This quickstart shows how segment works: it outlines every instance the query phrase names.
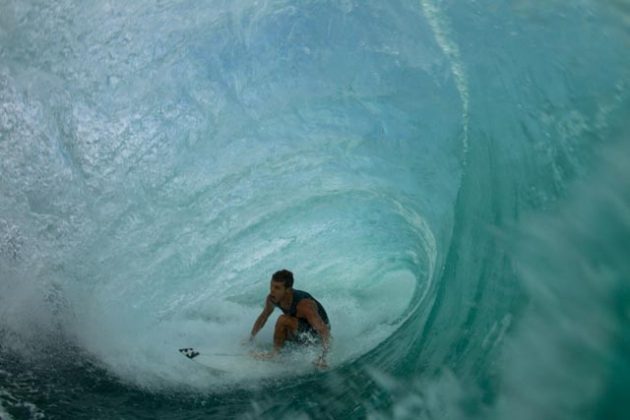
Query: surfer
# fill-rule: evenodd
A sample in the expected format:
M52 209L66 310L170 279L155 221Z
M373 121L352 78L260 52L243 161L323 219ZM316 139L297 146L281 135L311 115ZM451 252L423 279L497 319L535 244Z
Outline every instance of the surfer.
M270 292L265 301L264 309L254 323L249 340L251 342L259 331L263 328L270 315L277 306L284 312L278 318L275 326L273 340L274 344L273 351L266 353L259 353L254 356L260 359L271 359L279 353L286 341L304 345L320 343L322 347L322 352L315 362L316 367L327 368L326 357L329 349L330 335L330 325L327 314L322 305L307 292L293 289L294 278L292 272L285 270L280 270L273 274L270 283Z

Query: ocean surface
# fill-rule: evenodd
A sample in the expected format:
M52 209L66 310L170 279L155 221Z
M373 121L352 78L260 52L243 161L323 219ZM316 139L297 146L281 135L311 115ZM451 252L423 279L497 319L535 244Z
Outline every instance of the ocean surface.
M630 418L630 5L627 0L426 0L90 1L0 0L0 419L42 419L626 419ZM179 347L197 347L211 353L233 354L270 347L277 310L251 347L242 346L263 306L272 273L284 268L294 271L296 288L310 292L325 306L332 323L333 342L328 371L314 369L310 350L287 351L276 361L234 366L220 376L177 353Z

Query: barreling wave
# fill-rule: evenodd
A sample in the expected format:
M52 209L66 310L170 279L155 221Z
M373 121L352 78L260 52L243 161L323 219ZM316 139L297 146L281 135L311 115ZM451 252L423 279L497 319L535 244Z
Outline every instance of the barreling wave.
M170 418L240 417L385 418L621 418L628 381L627 336L628 268L623 257L628 242L627 129L628 92L627 25L619 8L587 1L576 4L454 4L425 0L381 3L268 1L255 3L214 1L204 5L176 1L128 4L117 1L78 7L71 2L4 2L0 16L0 346L0 417L109 418L114 416ZM262 306L271 272L285 267L295 272L297 288L308 290L323 303L332 321L334 340L329 372L313 372L308 353L285 357L281 369L272 364L219 377L198 368L175 351L185 345L223 352L238 352ZM256 342L261 348L272 342L269 325Z

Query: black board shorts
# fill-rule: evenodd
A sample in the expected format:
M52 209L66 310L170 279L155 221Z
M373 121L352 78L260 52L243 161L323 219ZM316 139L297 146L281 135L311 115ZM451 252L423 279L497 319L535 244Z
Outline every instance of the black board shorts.
M293 340L295 343L305 345L313 345L321 343L321 337L313 327L304 319L298 317L298 325L296 333ZM330 326L327 327L330 328Z

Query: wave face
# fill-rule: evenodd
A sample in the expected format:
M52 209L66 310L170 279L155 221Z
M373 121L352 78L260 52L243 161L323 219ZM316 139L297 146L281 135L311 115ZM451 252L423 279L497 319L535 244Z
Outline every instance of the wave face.
M623 1L536 2L348 1L221 1L55 2L4 0L0 6L0 418L296 418L625 418L629 415L625 396L630 388L630 265L630 157L628 114L630 107L629 10ZM309 354L287 354L282 362L216 376L181 357L175 349L192 346L225 353L239 351L262 307L271 274L282 267L295 272L296 288L307 290L323 303L332 321L334 341L328 372L313 372ZM257 339L257 347L270 346L274 315Z

